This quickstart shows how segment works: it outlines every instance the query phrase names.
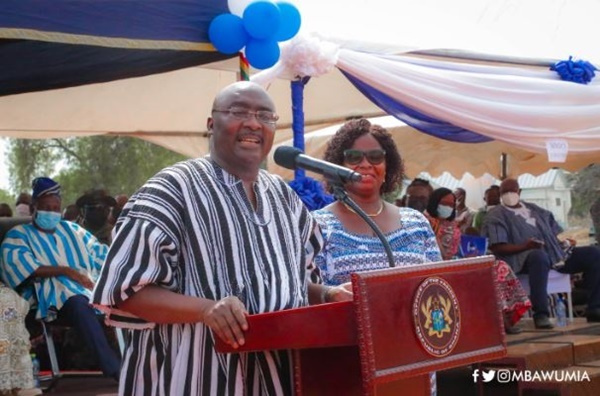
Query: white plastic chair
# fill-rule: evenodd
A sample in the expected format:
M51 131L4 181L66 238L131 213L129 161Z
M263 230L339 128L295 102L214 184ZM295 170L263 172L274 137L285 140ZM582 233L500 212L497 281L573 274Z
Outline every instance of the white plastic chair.
M572 291L570 275L561 273L555 270L550 270L548 277L548 281L547 290L548 294L563 293L567 294L567 301L569 314L569 322L573 324L573 316ZM518 278L523 288L528 295L530 294L529 278L527 274L517 274Z

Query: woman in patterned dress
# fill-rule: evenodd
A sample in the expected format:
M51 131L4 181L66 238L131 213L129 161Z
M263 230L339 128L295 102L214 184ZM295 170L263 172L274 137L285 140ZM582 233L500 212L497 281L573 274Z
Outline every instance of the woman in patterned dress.
M337 132L328 145L324 160L350 168L362 175L361 182L346 184L345 189L350 198L357 203L378 226L386 237L392 250L396 266L412 265L440 261L441 257L432 229L423 214L411 208L399 207L384 201L382 194L394 191L403 178L403 162L391 136L384 128L372 124L365 119L347 121ZM323 282L329 285L339 285L349 282L351 273L355 272L385 268L389 266L387 256L379 239L365 222L352 209L341 202L337 201L312 214L321 227L325 243L323 249L315 258L315 262L321 271ZM432 394L435 394L435 375L431 374Z
M30 349L29 334L25 327L25 317L29 310L29 304L14 291L2 283L0 283L0 395L17 395L20 389L27 389L33 387L33 379L31 358L29 353Z

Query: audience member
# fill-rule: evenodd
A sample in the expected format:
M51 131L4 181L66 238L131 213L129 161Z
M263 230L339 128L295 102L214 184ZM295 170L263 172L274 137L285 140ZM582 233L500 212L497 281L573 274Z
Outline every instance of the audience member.
M551 212L536 205L520 200L520 188L516 179L506 179L500 184L501 204L490 210L484 220L482 231L489 239L491 251L498 257L506 261L516 273L528 273L535 324L536 328L552 329L553 325L549 319L549 306L547 292L548 273L552 267L563 273L584 273L585 284L589 294L588 306L586 313L588 322L600 322L600 248L595 246L575 247L575 241L571 240L560 241L556 236L562 231Z
M12 217L13 213L12 214L12 210L10 207L7 203L0 203L0 217Z
M237 82L223 89L215 98L207 126L210 133L210 157L185 161L164 170L150 180L131 197L118 220L116 234L94 295L94 303L107 312L114 323L131 326L121 379L120 394L211 395L255 394L288 395L293 394L292 359L290 351L282 350L227 354L217 354L214 348L215 337L219 337L235 349L245 343L244 333L248 328L246 315L298 307L321 302L321 295L333 300L353 298L351 293L342 288L332 290L308 280L318 280L319 274L312 262L313 255L320 250L322 239L318 226L293 190L279 177L270 174L260 168L272 146L278 117L272 100L261 86L248 82Z
M45 177L40 177L33 180L33 223L16 226L8 232L0 248L2 259L2 278L9 286L19 291L36 309L36 318L49 322L58 319L74 326L80 335L94 350L104 374L114 378L118 377L120 364L119 359L109 345L95 312L89 303L94 276L100 269L108 249L106 245L99 243L94 236L76 224L68 221L62 221L60 213L61 206L60 185L53 180Z
M444 260L449 260L456 257L459 251L461 234L458 225L455 220L456 209L455 206L455 197L451 190L442 187L433 191L428 203L427 209L425 214L430 223L435 235Z
M23 192L17 198L16 204L15 208L16 216L22 217L31 216L31 206L32 198L30 194Z
M487 212L496 206L500 204L500 189L498 185L493 185L484 191L484 197L485 205L474 215L472 226L475 231L479 236L481 233L481 228Z
M110 217L109 222L114 226L116 223L119 217L122 210L126 204L129 198L126 194L120 194L115 196L116 205L112 208Z
M462 234L465 234L468 228L472 227L473 218L475 214L474 210L466 206L466 191L462 188L458 187L454 192L456 199L456 215L455 220Z
M62 219L64 220L73 222L78 223L80 219L80 211L77 205L75 204L71 204L67 206L66 206L62 214Z
M409 185L406 190L404 206L414 209L422 213L426 210L429 199L433 191L433 187L431 185L429 181L421 178L415 178Z
M29 310L29 304L14 291L1 282L0 283L0 395L18 395L20 389L26 389L33 388L32 361L30 355L30 347L29 334L25 326L25 318Z
M94 189L88 191L83 195L77 199L76 204L80 211L80 225L90 232L101 242L109 246L112 239L112 230L113 226L109 221L109 217L111 212L111 208L115 207L116 203L115 199L102 189Z

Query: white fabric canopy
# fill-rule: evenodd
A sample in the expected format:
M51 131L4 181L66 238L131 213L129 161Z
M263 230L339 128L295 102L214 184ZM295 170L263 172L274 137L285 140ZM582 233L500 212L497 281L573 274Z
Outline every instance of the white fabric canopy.
M431 176L437 176L446 171L456 176L462 175L467 172L477 178L487 173L495 177L501 177L501 155L506 153L507 171L507 176L516 177L521 174L526 173L537 175L544 173L553 165L548 163L546 153L535 153L518 148L514 145L501 142L492 142L471 144L450 142L435 138L415 130L392 117L387 116L370 119L372 123L380 125L387 129L392 135L405 164L405 173L409 178L413 178L423 171L427 171ZM305 151L309 156L322 159L328 142L340 125L335 125L321 130L305 134ZM278 146L283 145L292 146L292 139L289 133L280 134L268 162L268 169L287 179L293 179L293 171L281 167L275 164L272 158L272 154ZM561 165L563 169L574 171L598 161L597 153L570 156L567 162ZM317 174L312 176L318 178Z

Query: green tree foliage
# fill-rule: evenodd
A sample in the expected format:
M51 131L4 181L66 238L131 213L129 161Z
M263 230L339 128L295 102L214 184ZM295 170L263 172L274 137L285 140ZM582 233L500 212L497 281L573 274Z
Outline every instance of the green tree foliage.
M10 206L14 213L16 198L14 195L13 195L8 191L1 189L0 190L0 203L6 203Z
M572 201L571 214L578 216L588 217L590 207L594 200L600 195L600 191L596 190L600 187L600 164L594 164L572 175L571 180L573 184L572 193Z
M44 175L54 178L63 186L63 206L74 202L84 192L92 188L105 188L111 195L124 194L131 195L148 179L163 168L186 158L180 155L148 142L135 138L108 136L88 137L64 139L30 140L12 139L8 149L8 159L12 189L17 192L30 190L31 179Z

